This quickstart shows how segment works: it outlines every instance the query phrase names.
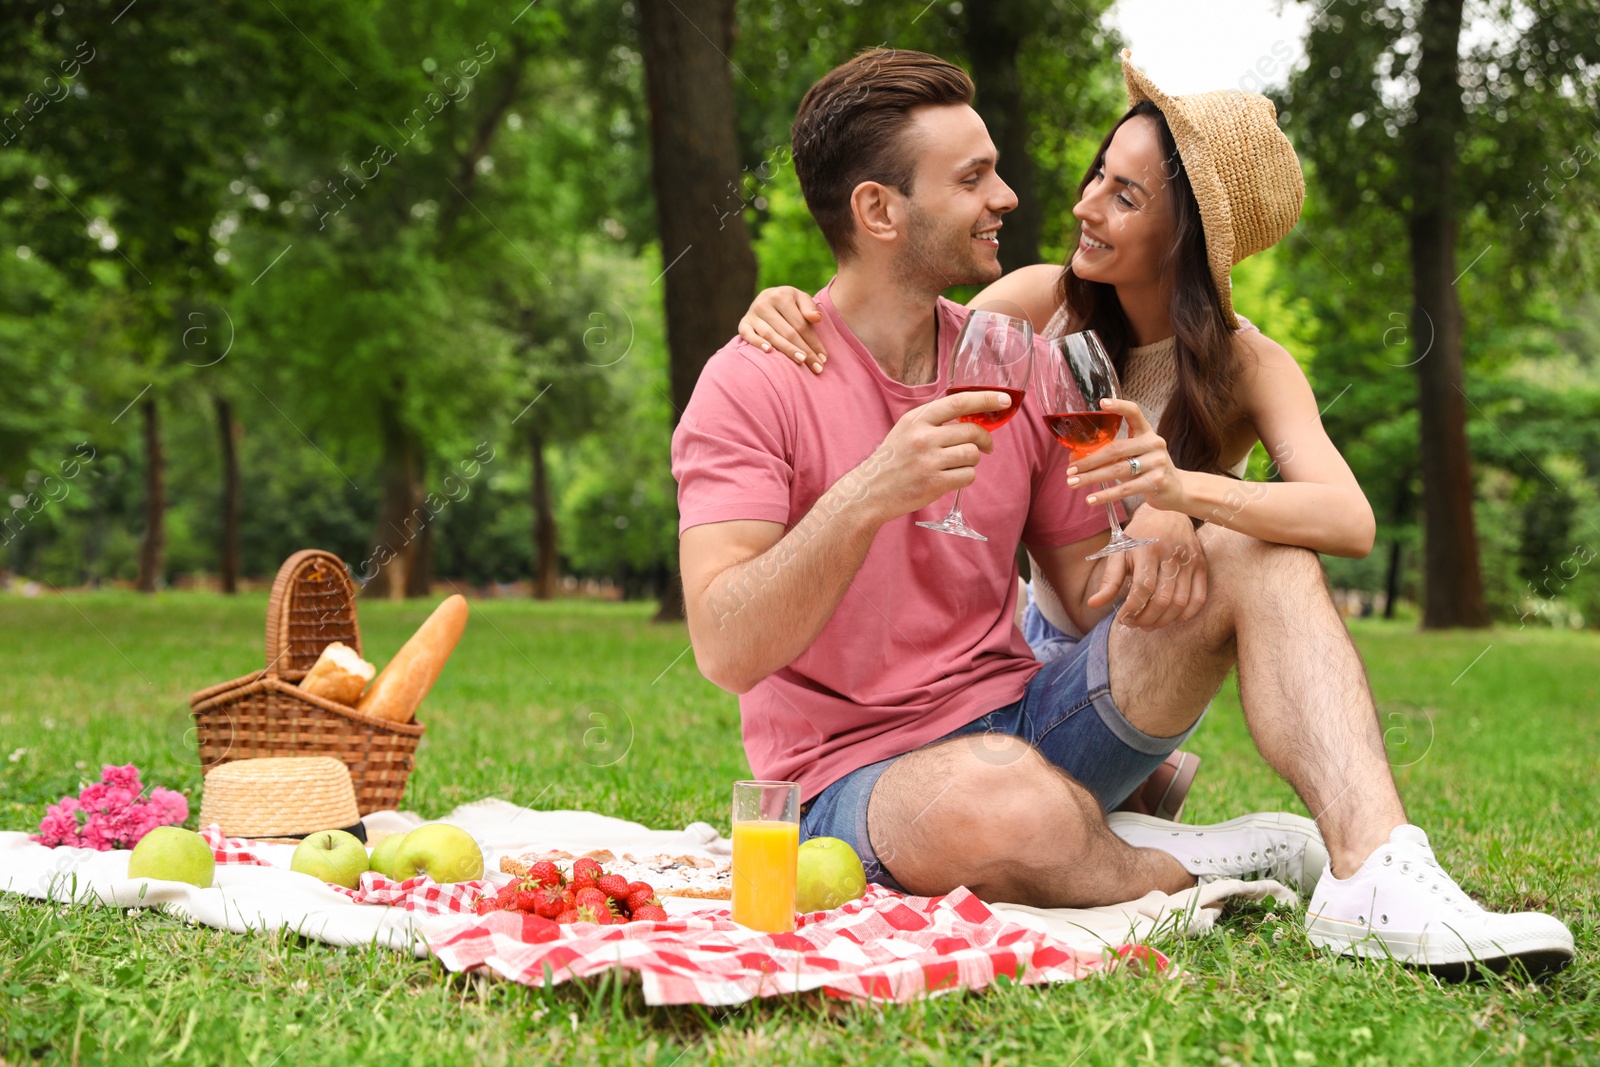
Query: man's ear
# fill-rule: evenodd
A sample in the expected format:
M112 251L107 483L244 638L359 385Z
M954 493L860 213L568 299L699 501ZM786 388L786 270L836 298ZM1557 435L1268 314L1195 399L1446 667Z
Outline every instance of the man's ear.
M903 208L900 195L893 189L880 183L868 181L858 184L852 192L850 202L853 217L863 236L870 240L889 241L898 236Z

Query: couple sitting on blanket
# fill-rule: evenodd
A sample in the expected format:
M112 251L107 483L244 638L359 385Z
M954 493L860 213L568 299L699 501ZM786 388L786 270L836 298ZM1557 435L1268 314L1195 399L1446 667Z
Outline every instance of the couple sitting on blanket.
M755 774L802 784L802 831L851 842L874 882L925 896L965 885L985 899L1045 906L1098 906L1220 878L1273 877L1309 893L1309 939L1352 956L1385 956L1445 970L1518 958L1531 970L1564 964L1574 953L1570 931L1547 914L1492 914L1470 900L1439 864L1422 829L1409 824L1392 779L1364 667L1330 598L1316 552L1364 556L1375 537L1370 505L1321 425L1316 399L1292 356L1234 315L1229 268L1282 238L1297 220L1305 183L1266 98L1236 91L1169 98L1123 58L1132 108L1107 135L1078 191L1079 240L1064 269L1042 264L1000 276L997 235L1016 201L961 69L924 53L877 49L834 69L805 96L792 130L796 171L808 205L839 263L834 280L813 298L790 289L763 292L732 342L708 361L672 443L681 514L681 564L693 650L705 676L740 696L744 746ZM965 310L939 295L952 285L984 284L970 306L1018 308L1045 338L1092 327L1106 343L1133 403L1112 402L1129 435L1077 461L1048 435L1034 397L998 437L958 417L1005 406L997 391L945 395L944 374ZM1178 750L1235 664L1245 718L1259 751L1316 817L1268 812L1203 827L1118 809ZM1156 543L1098 561L1085 559L1108 542L1105 500L1131 511L1129 531ZM949 537L915 525L942 516L963 487L963 509L989 540ZM1256 441L1264 442L1283 480L1243 484L1234 478ZM1032 557L1033 590L1018 590L1017 545ZM1153 791L1173 815L1170 764Z

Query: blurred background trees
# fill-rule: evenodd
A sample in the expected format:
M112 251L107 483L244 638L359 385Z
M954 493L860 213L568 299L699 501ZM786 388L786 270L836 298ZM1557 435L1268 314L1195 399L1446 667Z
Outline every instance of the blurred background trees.
M795 184L787 130L804 89L842 59L878 43L933 51L967 65L1022 209L1008 218L1005 265L1061 260L1072 241L1074 192L1095 145L1124 105L1107 0L876 5L840 0L576 0L560 5L384 0L276 4L5 0L0 18L0 404L0 570L13 588L114 583L235 588L268 578L289 551L313 544L343 555L372 596L421 595L440 580L542 598L587 590L673 601L676 513L667 442L696 375L759 283L821 287L832 267ZM1352 609L1419 615L1428 625L1599 625L1600 302L1590 294L1600 182L1596 0L1334 0L1314 4L1303 61L1277 99L1310 181L1305 219L1281 246L1236 271L1236 305L1301 359L1381 520L1380 548L1367 560L1328 562Z

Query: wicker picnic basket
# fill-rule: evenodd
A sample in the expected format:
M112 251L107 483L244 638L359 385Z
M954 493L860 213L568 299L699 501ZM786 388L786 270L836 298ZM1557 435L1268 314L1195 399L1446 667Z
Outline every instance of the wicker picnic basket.
M234 760L260 757L333 756L348 766L361 814L398 807L425 727L417 722L396 723L299 690L298 685L328 644L338 641L362 652L355 605L356 588L345 564L335 554L303 549L284 562L273 585L266 616L266 668L195 693L190 698L203 771Z

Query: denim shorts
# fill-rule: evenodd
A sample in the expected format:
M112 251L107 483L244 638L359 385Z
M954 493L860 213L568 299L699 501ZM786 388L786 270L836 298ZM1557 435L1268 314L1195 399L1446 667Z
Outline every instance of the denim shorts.
M1113 701L1109 686L1108 639L1114 616L1109 616L1079 641L1068 637L1029 682L1021 699L975 719L932 744L964 736L999 733L1025 740L1045 758L1088 789L1108 811L1116 807L1192 734L1199 721L1178 736L1161 738L1148 735L1131 724ZM868 806L873 788L886 769L902 755L861 767L831 784L802 808L801 837L833 836L850 843L862 860L868 881L901 889L873 850L868 833Z

